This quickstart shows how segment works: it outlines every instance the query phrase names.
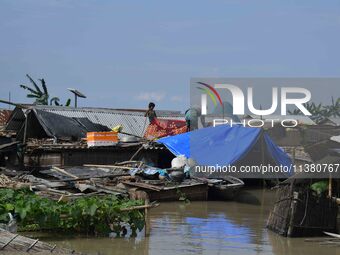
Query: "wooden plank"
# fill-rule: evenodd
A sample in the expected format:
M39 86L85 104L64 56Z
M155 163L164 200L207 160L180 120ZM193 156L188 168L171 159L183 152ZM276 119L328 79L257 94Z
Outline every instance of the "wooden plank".
M34 240L34 241L26 250L26 252L30 252L28 251L30 250L38 243L39 239L38 239Z
M134 182L123 181L122 183L127 185L137 187L151 190L156 191L160 191L164 189L162 188L157 186L144 183Z
M204 186L208 185L205 183L191 183L189 184L181 184L173 186L167 187L165 187L161 190L169 190L178 189L191 187L203 185Z
M0 250L2 250L12 242L15 238L19 236L19 234L14 235L7 243L6 243L2 246Z
M153 208L159 206L159 203L150 203L152 204L147 204L139 206L135 206L127 208L120 209L120 211L127 211L138 210L142 209Z
M329 236L337 238L340 238L340 235L335 233L326 232L324 231L323 233Z
M177 189L175 188L165 190L157 191L159 192L153 191L147 191L151 201L178 201L184 194L184 198L185 198L191 201L206 201L208 196L208 186L205 184L202 184L198 185L183 187Z
M59 181L66 182L79 181L86 180L94 178L110 178L126 176L131 176L128 174L111 174L107 175L93 176L82 177L76 178L65 179L57 180L50 180L50 182L61 182Z
M60 173L61 174L68 176L72 178L78 179L77 178L79 177L68 172L64 170L55 166L53 166L52 169Z
M98 167L111 168L115 168L126 169L130 170L131 169L135 169L135 167L131 167L116 165L105 165L89 164L83 164L83 166L88 167Z
M36 240L23 236L16 234L10 233L10 232L0 228L0 245L2 245L0 250L7 251L14 254L27 252L36 253L44 253L48 252L49 253L53 251L53 254L81 254L68 249L61 248L57 248L56 245L52 245L48 243L42 242L36 239Z

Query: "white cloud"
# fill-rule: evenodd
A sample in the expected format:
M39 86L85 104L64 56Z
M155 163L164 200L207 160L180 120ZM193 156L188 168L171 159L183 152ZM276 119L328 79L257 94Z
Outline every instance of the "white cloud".
M178 95L175 95L173 96L169 99L173 102L182 102L183 101L183 97Z
M165 97L166 94L163 92L141 92L140 94L136 96L136 99L143 101L154 101L158 102L162 101Z

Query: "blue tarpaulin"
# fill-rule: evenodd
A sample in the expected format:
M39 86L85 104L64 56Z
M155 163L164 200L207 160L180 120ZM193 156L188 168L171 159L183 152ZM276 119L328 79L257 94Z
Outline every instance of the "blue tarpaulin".
M159 139L157 142L163 144L175 155L184 155L188 158L192 158L200 165L231 165L235 164L249 153L260 139L264 139L265 152L267 157L270 156L277 165L280 165L290 167L292 163L288 155L272 141L270 137L266 134L262 135L261 128L254 128L239 126L218 125L220 126L205 128L186 133Z

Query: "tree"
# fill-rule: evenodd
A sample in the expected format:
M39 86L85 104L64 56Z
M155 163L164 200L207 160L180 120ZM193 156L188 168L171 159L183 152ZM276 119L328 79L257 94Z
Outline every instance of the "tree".
M63 106L60 104L60 100L58 97L54 97L49 100L50 95L49 95L46 83L44 79L39 79L39 80L41 84L41 89L38 85L27 73L26 75L27 77L31 83L32 83L33 87L30 87L26 85L20 85L20 87L31 92L27 94L28 99L29 98L34 98L35 100L34 104L41 105L50 105ZM69 106L71 102L71 99L68 99L65 105L65 106Z
M340 117L340 98L339 98L335 101L333 97L332 98L332 104L323 106L321 103L317 105L314 103L305 103L304 105L308 111L312 114L311 119L312 119L318 123L320 121L325 118L330 117ZM289 114L294 115L301 115L302 113L299 109L295 109L292 111L288 111Z
M340 117L340 98L339 98L335 101L333 97L332 98L332 104L328 106L323 107L325 108L325 115L328 117Z

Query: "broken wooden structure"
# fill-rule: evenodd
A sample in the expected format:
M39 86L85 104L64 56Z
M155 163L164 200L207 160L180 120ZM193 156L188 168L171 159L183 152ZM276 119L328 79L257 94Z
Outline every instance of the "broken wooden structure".
M181 200L200 201L206 201L208 198L208 187L207 183L202 182L194 180L185 180L180 183L168 183L160 181L153 182L153 185L145 182L133 182L129 181L121 182L126 186L127 186L129 191L130 197L133 197L137 199L144 199L138 195L138 191L143 191L147 194L149 201L177 201Z
M133 199L141 199L147 201L177 201L182 199L204 201L208 199L208 183L204 181L195 179L185 179L180 181L176 181L168 179L159 179L157 171L166 171L161 169L149 167L140 161L125 161L127 162L116 163L116 165L87 165L62 169L58 167L54 166L49 169L39 171L34 174L24 173L15 177L9 177L4 175L0 175L0 187L15 188L28 187L37 194L55 200L71 200L86 196L99 196L108 194ZM145 176L144 172L151 169L155 170L157 174L150 176ZM131 172L139 172L134 174Z
M308 185L304 184L296 185L292 182L279 186L277 193L277 199L267 221L267 228L283 236L292 237L315 236L323 235L323 231L335 232L337 227L337 221L338 207L336 199L327 197L327 194L317 195L310 190Z

